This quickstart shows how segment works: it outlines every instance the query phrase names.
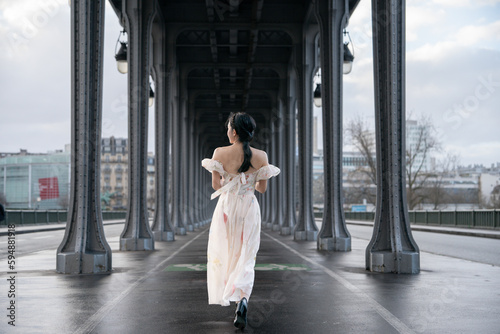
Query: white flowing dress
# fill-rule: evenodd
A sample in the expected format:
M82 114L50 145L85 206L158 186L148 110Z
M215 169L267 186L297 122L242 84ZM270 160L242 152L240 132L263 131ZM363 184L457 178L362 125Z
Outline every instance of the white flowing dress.
M248 300L252 291L254 280L254 270L256 257L260 244L261 217L259 204L254 194L255 185L258 180L266 180L279 174L280 169L272 165L267 165L252 173L231 174L226 172L219 161L211 159L203 159L202 166L211 172L216 170L224 179L223 187L212 194L211 199L220 196L213 215L210 227L207 254L207 283L209 304L219 304L223 306L229 306L231 301L238 301L245 296Z

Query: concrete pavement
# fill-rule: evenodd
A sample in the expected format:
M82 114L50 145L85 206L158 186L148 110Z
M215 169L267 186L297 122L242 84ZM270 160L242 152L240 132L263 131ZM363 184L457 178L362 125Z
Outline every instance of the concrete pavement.
M500 300L500 267L421 252L421 273L417 275L402 275L369 273L364 268L366 240L352 238L352 252L342 253L317 252L315 242L296 242L275 232L264 230L258 255L255 286L249 302L249 323L245 333L500 333ZM16 291L15 328L7 324L9 320L5 315L0 325L0 333L232 333L239 331L231 325L235 306L225 307L207 304L205 264L208 226L184 236L176 236L176 242L157 242L155 252L120 252L118 237L108 239L113 252L113 273L108 275L63 275L55 273L55 249L22 256L18 259L14 284ZM2 307L7 315L9 283L4 272L0 288Z

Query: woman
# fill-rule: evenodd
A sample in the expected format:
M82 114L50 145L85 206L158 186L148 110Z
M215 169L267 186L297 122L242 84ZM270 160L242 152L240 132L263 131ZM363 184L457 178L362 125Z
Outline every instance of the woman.
M254 119L248 114L240 112L230 115L226 123L228 139L232 145L218 148L214 151L212 159L206 159L202 160L202 166L212 173L212 186L215 191L210 198L220 197L214 212L210 228L207 255L207 281L209 304L219 304L223 306L229 306L231 301L237 302L234 325L241 329L246 326L247 316L247 303L253 287L255 261L260 242L260 233L261 221L259 205L254 194L254 189L263 194L267 188L267 181L270 177L278 175L280 171L277 167L268 164L267 152L250 147L249 143L253 137L256 126Z

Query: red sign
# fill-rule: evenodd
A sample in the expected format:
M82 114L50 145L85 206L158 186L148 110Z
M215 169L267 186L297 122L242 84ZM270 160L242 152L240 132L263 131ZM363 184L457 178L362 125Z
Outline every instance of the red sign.
M59 198L59 194L58 179L57 177L53 177L49 178L41 178L37 181L39 181L39 185L40 199L43 200L58 198Z

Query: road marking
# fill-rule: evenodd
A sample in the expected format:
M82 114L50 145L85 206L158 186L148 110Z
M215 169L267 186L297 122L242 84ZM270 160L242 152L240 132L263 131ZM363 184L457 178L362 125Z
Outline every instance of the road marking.
M302 264L278 264L270 263L268 264L255 264L255 271L307 271L311 269ZM207 264L173 264L166 267L164 271L174 272L183 271L207 271Z
M369 305L393 327L400 333L407 334L415 334L415 332L408 327L388 310L360 289L330 269L304 255L277 239L262 230L262 233L288 250L308 262L322 269L327 274L341 284L347 289L353 293L358 297L365 300Z
M87 320L75 333L81 334L88 333L92 332L95 328L114 307L118 304L129 294L133 291L161 267L167 262L173 258L201 236L208 231L208 229L202 232L182 246L168 257L157 265L143 276L137 280L126 289L113 299L104 305L91 316Z

